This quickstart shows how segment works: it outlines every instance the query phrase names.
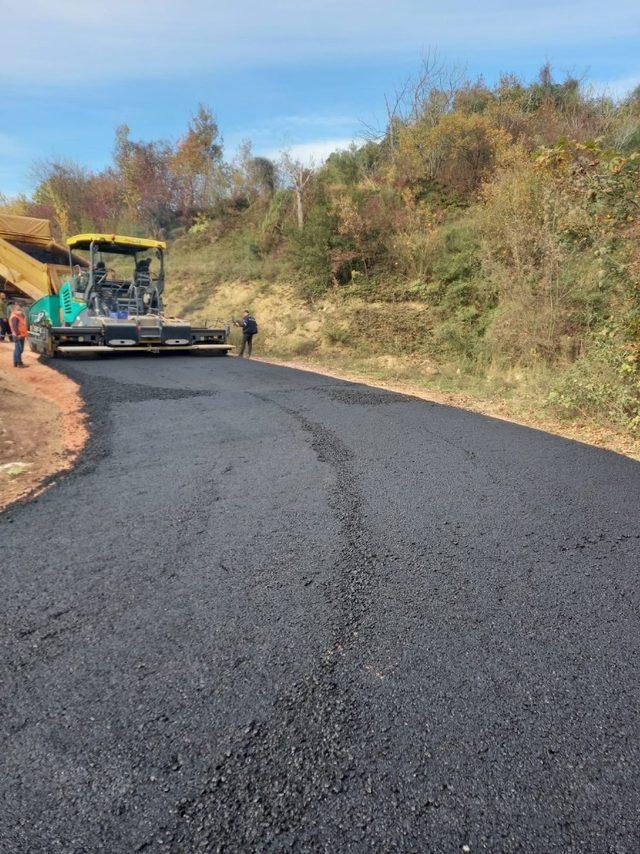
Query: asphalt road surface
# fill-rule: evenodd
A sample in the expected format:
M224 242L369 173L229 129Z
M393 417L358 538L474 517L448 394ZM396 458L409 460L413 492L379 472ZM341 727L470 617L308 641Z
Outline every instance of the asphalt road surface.
M81 381L93 421L93 438L77 469L39 499L1 515L0 851L5 852L343 852L605 852L633 854L640 849L639 672L640 465L621 456L469 413L320 376L238 359L132 358L66 362L63 369Z

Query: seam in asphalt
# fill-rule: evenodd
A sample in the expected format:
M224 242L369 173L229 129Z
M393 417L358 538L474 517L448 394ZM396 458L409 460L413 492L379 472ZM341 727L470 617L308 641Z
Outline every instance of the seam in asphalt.
M303 842L313 850L328 850L308 814L320 811L325 800L354 785L368 785L357 778L357 746L363 735L353 686L362 667L362 653L358 646L359 629L376 586L376 577L381 558L362 520L362 501L349 449L328 429L265 395L250 393L265 404L275 406L294 419L307 435L318 460L330 466L337 481L329 503L340 525L341 548L333 570L330 597L333 616L331 626L332 644L312 672L276 698L274 719L266 723L253 722L235 738L221 761L216 765L207 784L195 797L180 801L174 826L167 826L139 846L138 851L204 852L290 849L301 841L297 833L311 834Z

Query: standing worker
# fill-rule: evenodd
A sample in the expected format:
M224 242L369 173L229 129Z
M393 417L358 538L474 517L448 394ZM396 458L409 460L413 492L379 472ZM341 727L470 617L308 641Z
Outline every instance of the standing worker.
M240 357L244 357L245 349L247 350L247 358L250 358L252 353L252 340L254 335L258 333L258 326L255 319L248 310L244 310L242 321L233 321L236 325L242 328L243 339L241 348L239 354Z
M9 320L10 329L14 344L14 350L13 361L14 367L24 367L22 360L22 355L28 331L25 316L23 310L19 305L15 304L11 313Z
M10 308L4 292L0 292L0 340L4 342L5 336L10 336L10 329L8 320L10 312Z

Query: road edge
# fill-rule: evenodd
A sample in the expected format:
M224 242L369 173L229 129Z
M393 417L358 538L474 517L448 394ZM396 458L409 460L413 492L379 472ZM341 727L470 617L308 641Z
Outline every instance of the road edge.
M291 361L269 356L252 356L252 360L289 368L392 392L438 404L457 408L509 423L529 428L619 454L640 463L640 442L607 427L597 428L589 424L574 422L561 423L545 417L522 417L508 411L508 405L479 400L459 392L444 392L435 388L419 388L412 384L399 381L373 380L365 374L333 367L327 368L320 363Z

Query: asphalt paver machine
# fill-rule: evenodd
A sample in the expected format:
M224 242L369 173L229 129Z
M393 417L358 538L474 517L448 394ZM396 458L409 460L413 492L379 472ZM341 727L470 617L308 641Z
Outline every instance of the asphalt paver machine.
M69 266L68 277L55 293L49 293L36 300L29 308L29 338L32 349L45 356L69 353L103 353L121 351L201 351L224 356L233 347L228 342L229 330L226 325L215 328L194 325L183 320L165 315L163 309L163 295L165 284L165 243L159 240L103 234L80 234L67 239Z

